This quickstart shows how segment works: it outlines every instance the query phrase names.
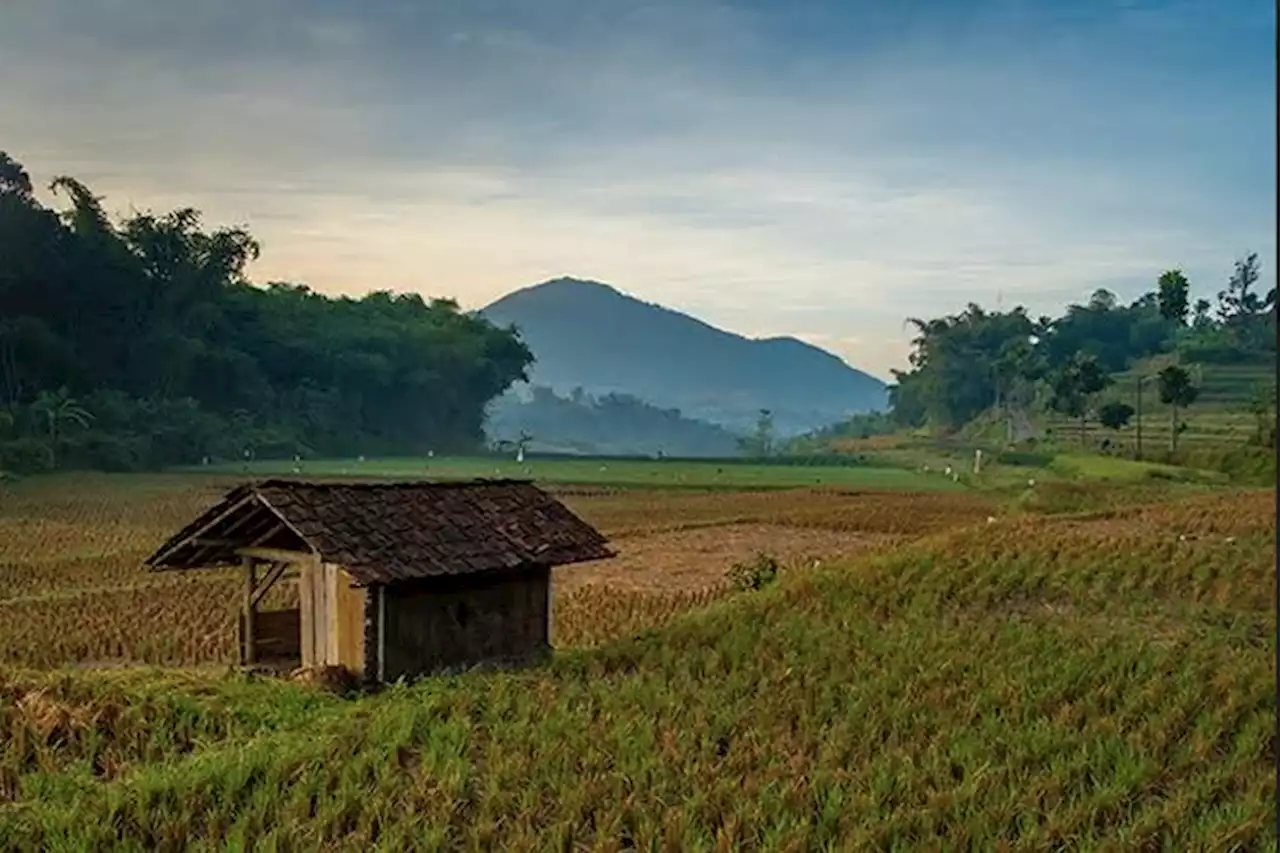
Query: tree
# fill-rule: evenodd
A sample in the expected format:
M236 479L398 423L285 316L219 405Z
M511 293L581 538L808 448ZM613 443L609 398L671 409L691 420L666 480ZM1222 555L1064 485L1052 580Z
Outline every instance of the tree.
M70 201L64 213L46 208L31 195L31 178L11 156L0 153L0 404L25 415L36 405L62 443L74 445L64 459L91 466L128 459L141 468L240 456L246 446L261 455L411 455L469 450L482 443L486 404L524 378L533 356L514 330L501 328L447 300L377 291L358 298L328 298L296 283L251 284L245 271L260 247L244 228L204 228L198 211L145 212L114 221L90 189L70 176L53 181L54 193ZM83 436L60 435L81 420L73 411L94 416ZM62 389L74 407L54 402L52 388Z
M517 462L522 463L524 462L526 451L533 440L533 436L524 430L521 430L519 438L516 442L517 456Z
M1260 299L1253 289L1260 276L1260 266L1257 253L1251 253L1235 262L1233 273L1225 290L1218 293L1220 319L1227 322L1255 313L1263 307L1264 300ZM1269 301L1274 303L1274 292L1269 297Z
M58 176L50 183L49 190L54 193L65 192L72 201L72 209L65 214L65 220L79 236L88 238L101 237L112 234L115 230L101 205L101 198L93 194L86 186L76 179L68 176Z
M11 158L6 152L0 151L0 194L8 194L17 196L28 200L33 192L33 186L29 175L23 166Z
M1113 381L1094 356L1079 352L1074 359L1055 374L1051 381L1052 394L1050 406L1066 416L1080 419L1080 438L1082 446L1086 442L1087 420L1090 404L1094 396L1109 386Z
M1022 306L1005 313L986 311L975 303L959 314L927 321L916 318L907 321L917 330L910 359L911 371L894 373L898 383L893 394L895 413L901 408L912 416L904 419L902 413L894 414L903 425L915 426L926 422L943 431L955 430L983 411L1000 404L1020 373L1020 356L1030 354L1035 347L1020 348L1018 341L1029 342L1038 329Z
M65 427L74 426L86 429L93 418L92 414L82 407L76 399L72 397L65 386L53 391L41 391L31 407L32 411L44 420L46 426L50 448L56 456L58 446L63 436Z
M1251 253L1245 257L1235 262L1235 268L1226 289L1218 294L1218 317L1237 348L1248 350L1257 349L1275 350L1275 321L1276 291L1274 287L1261 297L1254 289L1260 277L1260 266L1257 253Z
M1276 441L1277 421L1276 416L1277 394L1276 384L1272 382L1256 387L1251 395L1250 408L1255 417L1256 424L1253 442L1262 446L1274 448Z
M1202 331L1212 326L1211 305L1209 301L1203 298L1196 301L1193 308L1192 323L1193 330Z
M1111 401L1102 405L1097 412L1098 419L1101 426L1118 434L1131 420L1135 412L1135 408L1121 401ZM1104 445L1109 445L1111 441L1107 440Z
M1160 314L1164 319L1178 326L1185 325L1188 309L1189 282L1181 270L1176 269L1163 272L1158 280L1157 294Z
M748 444L749 453L762 457L768 456L774 451L774 424L771 410L763 408L759 410L755 429Z
M1171 450L1176 453L1179 433L1181 429L1178 418L1179 410L1191 405L1198 397L1199 389L1193 384L1190 372L1178 365L1169 365L1158 374L1160 400L1172 407Z
M1097 413L1099 422L1103 427L1117 432L1129 424L1135 412L1134 407L1121 401L1111 401L1101 406Z
M1147 293L1127 306L1119 306L1113 295L1094 293L1087 305L1069 305L1064 315L1048 323L1041 348L1048 363L1055 368L1064 368L1079 352L1095 356L1107 372L1124 371L1134 360L1168 349L1171 324L1160 315L1157 294Z
M1104 288L1098 288L1091 294L1088 307L1094 310L1103 312L1115 310L1118 305L1118 300L1115 294L1109 290Z

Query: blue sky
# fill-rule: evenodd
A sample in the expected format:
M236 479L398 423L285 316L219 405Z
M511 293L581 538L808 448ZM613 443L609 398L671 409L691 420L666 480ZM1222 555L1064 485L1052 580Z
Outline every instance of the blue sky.
M1103 286L1132 299L1166 267L1184 267L1199 295L1211 296L1224 285L1235 256L1260 251L1267 286L1274 282L1276 215L1275 10L1270 0L872 2L654 0L366 0L360 3L244 0L194 4L139 0L6 0L0 15L0 144L43 181L65 172L87 181L117 211L197 205L211 224L246 224L265 244L254 278L300 280L332 293L388 288L451 296L474 308L518 287L565 274L595 279L751 336L796 334L880 376L903 366L910 346L903 319L959 310L969 301L1050 312Z

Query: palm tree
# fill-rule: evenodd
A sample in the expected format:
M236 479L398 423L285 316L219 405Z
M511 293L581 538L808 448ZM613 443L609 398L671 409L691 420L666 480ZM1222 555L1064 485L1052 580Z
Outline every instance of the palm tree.
M520 433L520 439L516 442L517 452L517 462L523 464L526 450L533 439L532 435L522 429Z
M41 391L32 405L32 411L44 418L48 432L50 449L55 454L64 427L73 425L86 429L93 417L91 413L79 405L78 401L72 396L64 385L55 391Z
M56 194L64 191L71 200L72 208L63 215L64 220L79 236L88 238L109 236L114 233L110 220L101 205L101 198L95 195L83 184L74 178L66 176L58 176L50 183L49 190Z

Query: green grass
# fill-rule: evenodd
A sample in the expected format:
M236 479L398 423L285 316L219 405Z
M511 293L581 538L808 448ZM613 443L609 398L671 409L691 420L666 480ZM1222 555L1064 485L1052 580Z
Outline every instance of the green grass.
M299 690L285 683L233 674L225 668L171 670L149 667L41 672L11 668L0 669L0 727L8 736L0 741L0 807L6 800L5 791L19 785L24 799L54 799L77 796L104 780L119 777L138 767L177 759L215 743L244 742L268 730L300 728L341 704L334 696Z
M255 738L225 738L77 790L0 808L0 836L15 850L419 849L540 851L545 850L1265 850L1275 846L1274 523L1267 495L1225 494L1086 520L1012 519L937 536L876 560L791 575L764 592L746 593L668 626L594 651L565 654L543 670L434 679L263 729ZM301 688L258 685L264 696Z
M1057 454L1049 465L1050 469L1071 478L1104 481L1137 482L1153 479L1163 479L1181 481L1223 482L1227 479L1225 475L1210 471L1201 471L1170 465L1148 462L1142 462L1116 457L1085 454Z
M295 474L293 462L267 461L187 468L181 470L254 476L369 477L396 479L466 479L478 477L533 479L540 482L625 487L676 487L736 489L823 486L903 490L956 490L964 487L940 476L926 476L910 470L889 467L784 465L723 462L653 461L600 458L574 459L528 459L522 464L513 460L482 457L438 457L353 460L306 460Z

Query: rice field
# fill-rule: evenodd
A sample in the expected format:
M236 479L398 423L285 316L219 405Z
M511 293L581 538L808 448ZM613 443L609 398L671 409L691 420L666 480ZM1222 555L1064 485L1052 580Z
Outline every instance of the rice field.
M172 533L216 501L238 479L201 476L86 475L28 482L6 489L0 515L0 663L39 667L141 663L180 666L235 663L235 628L242 578L233 570L172 573L146 572L141 561ZM562 498L569 506L615 541L621 556L615 560L558 569L553 581L557 614L553 642L562 647L604 640L610 634L576 616L584 587L603 585L621 591L661 593L661 607L675 613L726 592L725 574L731 564L764 550L779 556L787 567L884 548L910 535L987 516L991 503L978 496L953 493L895 493L859 494L765 490L750 492L636 490L564 487ZM285 581L268 592L265 608L297 606L296 587ZM624 620L619 632L635 625Z
M834 487L886 490L939 491L961 490L963 486L944 476L925 476L914 470L858 464L822 465L764 464L732 460L679 460L596 458L528 458L521 463L509 457L455 457L274 461L251 461L183 469L187 472L256 477L274 476L468 479L479 477L529 479L544 483L568 483L626 488L765 489L812 487Z
M229 671L236 578L144 574L138 560L231 484L218 476L173 476L35 480L0 491L0 829L7 849L552 850L1262 850L1275 848L1275 516L1271 491L1122 492L1120 486L1077 486L998 505L979 492L561 488L564 501L614 539L617 560L566 568L554 578L556 658L545 667L517 672L472 672L348 700L301 684ZM784 565L778 583L758 592L733 592L724 570L762 548Z

